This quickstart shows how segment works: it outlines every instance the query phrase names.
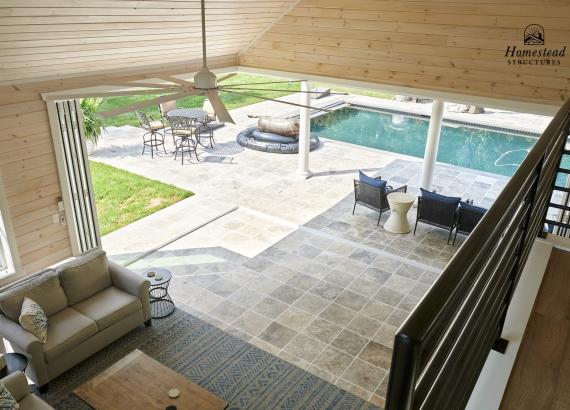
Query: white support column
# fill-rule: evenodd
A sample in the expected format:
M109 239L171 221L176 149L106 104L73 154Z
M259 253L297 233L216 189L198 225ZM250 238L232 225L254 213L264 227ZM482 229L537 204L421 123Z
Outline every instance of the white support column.
M421 188L428 190L432 189L433 174L437 156L439 144L442 122L445 101L434 100L432 108L424 157Z
M298 160L298 167L297 172L299 176L306 179L313 175L309 169L310 134L310 108L300 108L300 122L299 137L298 141L299 145ZM311 94L307 91L310 91L308 81L301 81L301 91L306 91L301 94L301 99L300 104L307 106L310 106L311 101L310 96Z

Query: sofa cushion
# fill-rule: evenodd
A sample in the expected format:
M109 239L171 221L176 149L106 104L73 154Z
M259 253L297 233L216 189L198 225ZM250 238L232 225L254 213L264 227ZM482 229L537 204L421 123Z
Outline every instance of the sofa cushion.
M47 335L47 330L48 320L42 308L35 302L33 300L26 297L22 305L22 310L19 319L20 325L26 330L31 333L42 343L46 343Z
M72 308L69 307L48 318L48 327L47 342L43 345L45 354L46 362L51 362L97 333L97 326L95 322Z
M0 308L5 315L14 322L18 322L24 298L27 297L33 300L40 305L48 317L62 310L67 307L68 302L57 273L53 270L48 270L8 286L4 290L0 290Z
M98 330L98 332L110 326L124 318L142 309L140 299L113 286L111 286L83 301L73 306L74 309L96 322Z
M111 286L111 278L108 269L108 264L105 251L99 250L95 250L72 261L59 266L57 270L60 276L60 280L70 306L78 303Z
M23 400L19 402L19 410L53 410L53 408L40 398L34 394L28 394Z

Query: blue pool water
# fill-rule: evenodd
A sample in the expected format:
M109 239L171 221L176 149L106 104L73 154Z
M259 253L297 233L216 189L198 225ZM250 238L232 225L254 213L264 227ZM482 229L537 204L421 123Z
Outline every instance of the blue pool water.
M311 131L320 137L347 142L359 145L422 158L424 154L429 123L427 119L405 116L398 114L345 107L312 119L311 124ZM437 160L440 162L507 176L512 176L537 139L533 137L444 123L441 133Z

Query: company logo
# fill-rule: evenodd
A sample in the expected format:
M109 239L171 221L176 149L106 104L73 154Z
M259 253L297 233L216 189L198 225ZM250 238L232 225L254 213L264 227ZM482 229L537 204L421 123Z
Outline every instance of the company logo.
M531 24L526 27L524 31L524 45L545 45L544 34L544 29L541 25L535 24Z
M561 64L561 59L565 57L566 46L559 48L537 47L545 45L545 30L540 24L531 24L525 27L523 35L523 46L512 45L508 45L504 55L507 59L507 64L512 65L525 65L534 66L543 65L550 66L548 65L556 66Z

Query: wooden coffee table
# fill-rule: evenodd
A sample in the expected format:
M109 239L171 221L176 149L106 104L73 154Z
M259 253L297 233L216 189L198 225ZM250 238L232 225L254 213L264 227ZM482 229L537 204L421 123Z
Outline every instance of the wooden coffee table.
M98 410L113 409L158 409L163 410L170 406L176 406L176 410L213 409L219 410L227 408L227 403L184 377L138 350L137 349L124 358L76 389L74 393L92 407ZM170 389L178 389L180 393L179 398L171 399L168 394Z

